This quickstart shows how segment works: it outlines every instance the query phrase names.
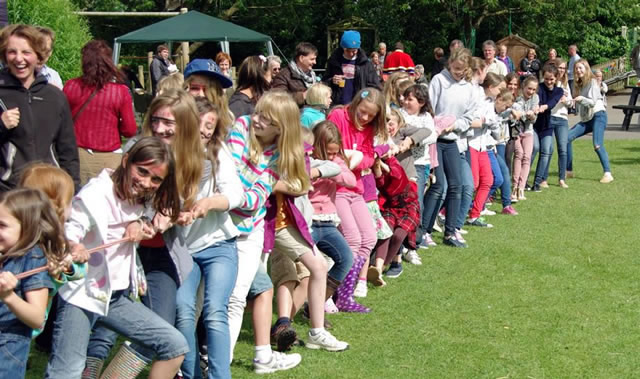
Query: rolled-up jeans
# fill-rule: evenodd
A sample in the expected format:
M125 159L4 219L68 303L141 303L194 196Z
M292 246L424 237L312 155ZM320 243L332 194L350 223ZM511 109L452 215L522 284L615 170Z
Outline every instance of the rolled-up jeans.
M551 127L541 131L537 133L538 136L540 149L539 150L539 156L538 161L536 167L534 179L534 185L539 185L543 181L547 180L548 176L548 172L549 166L553 153L553 130Z
M127 291L114 291L111 296L108 313L104 316L85 310L60 299L58 303L58 317L54 325L53 342L51 353L44 378L80 378L85 365L90 332L96 323L100 323L131 340L154 351L156 360L169 360L185 354L189 351L186 339L181 333L143 304L132 300L127 295Z

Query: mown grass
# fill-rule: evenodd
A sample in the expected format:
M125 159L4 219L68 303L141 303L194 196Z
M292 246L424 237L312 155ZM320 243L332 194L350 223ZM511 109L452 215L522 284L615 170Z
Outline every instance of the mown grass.
M370 288L368 297L361 302L373 308L372 314L341 314L328 316L335 326L333 333L352 345L348 351L337 353L295 349L304 356L301 365L293 370L270 375L274 378L393 378L552 378L585 377L614 378L637 377L640 364L637 355L640 338L637 325L640 312L640 284L638 280L640 229L638 224L640 176L640 141L620 140L606 142L615 181L608 185L600 185L601 167L589 140L579 140L574 145L576 178L568 180L569 190L557 187L557 165L554 157L549 182L552 186L541 193L527 193L528 200L515 205L519 216L493 216L488 219L495 227L491 229L471 229L466 238L470 247L461 251L441 246L421 251L423 266L406 265L402 277L389 280L386 288ZM252 377L251 362L253 351L251 332L246 322L235 352L232 374L236 378ZM46 357L32 351L32 367L27 377L41 377ZM295 325L301 335L306 335L307 325L297 321ZM502 208L495 203L493 209L498 211Z

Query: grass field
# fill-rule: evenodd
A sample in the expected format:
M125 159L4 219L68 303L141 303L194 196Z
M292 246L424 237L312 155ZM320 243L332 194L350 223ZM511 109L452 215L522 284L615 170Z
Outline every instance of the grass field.
M639 345L640 285L638 280L640 233L638 222L640 186L640 141L620 140L606 142L615 181L607 186L597 182L602 174L599 162L588 139L574 143L576 179L568 179L569 190L557 187L557 165L554 156L549 182L552 186L541 193L527 193L528 200L515 204L519 216L493 216L488 219L495 227L491 229L471 229L466 238L470 247L463 250L441 246L421 251L423 266L405 265L405 272L398 279L388 279L388 287L369 289L369 295L362 302L373 309L372 314L341 314L328 316L335 326L332 333L351 344L349 351L334 353L297 349L304 357L300 366L290 371L272 374L272 378L544 378L590 377L599 378L637 377L640 367L637 350ZM251 331L244 329L236 349L232 372L235 378L254 377L251 367L253 352ZM26 377L41 378L46 357L32 352L32 367ZM301 335L306 335L307 325L297 321L295 325ZM492 208L498 212L502 207L494 204Z

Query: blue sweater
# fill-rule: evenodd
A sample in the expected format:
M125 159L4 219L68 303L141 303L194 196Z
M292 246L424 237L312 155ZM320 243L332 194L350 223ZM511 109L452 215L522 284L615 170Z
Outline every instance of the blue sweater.
M546 111L539 113L533 128L538 132L549 128L551 115L551 111L556 105L560 100L564 94L563 88L555 86L551 89L547 88L547 87L544 83L540 83L538 90L539 106L545 105L549 106Z

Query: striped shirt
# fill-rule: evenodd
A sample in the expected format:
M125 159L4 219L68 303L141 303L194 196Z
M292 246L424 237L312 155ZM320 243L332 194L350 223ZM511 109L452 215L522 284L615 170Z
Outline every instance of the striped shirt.
M237 173L244 189L244 197L241 206L230 211L231 218L241 234L249 234L264 221L266 210L265 204L272 191L273 187L279 178L277 171L277 162L279 155L276 144L266 147L256 165L250 161L250 142L249 138L250 116L243 116L236 120L227 138L227 144L231 151L232 157L236 166Z

